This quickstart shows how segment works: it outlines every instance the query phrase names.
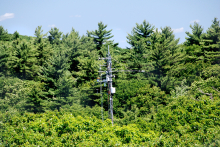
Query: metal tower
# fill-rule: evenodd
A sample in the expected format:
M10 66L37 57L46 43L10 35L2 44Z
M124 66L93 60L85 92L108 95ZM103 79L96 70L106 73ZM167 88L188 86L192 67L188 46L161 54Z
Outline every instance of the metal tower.
M108 47L107 62L107 69L106 80L108 84L108 93L110 97L110 117L112 121L112 126L113 124L113 99L112 94L115 93L115 89L116 88L112 87L112 76L113 78L112 73L112 65L111 56L109 51L109 47Z
M101 59L105 59L107 60L107 64L106 79L102 80L102 75L103 75L105 74L101 74L101 80L98 79L97 81L100 82L100 90L101 96L102 98L102 91L101 93L102 88L102 84L101 84L103 81L105 85L107 82L108 88L108 94L110 98L110 105L109 103L110 109L110 118L112 121L112 126L113 124L113 95L115 92L115 87L112 87L112 77L113 79L112 70L112 63L111 56L109 51L109 47L108 45L108 50L107 57L105 58L98 58ZM103 108L102 109L102 120L103 118ZM98 72L103 72L105 71L101 71L101 67L100 66L100 71ZM101 100L102 102L101 106L102 104L102 108L103 106L103 100Z
M100 82L100 86L101 102L101 106L102 120L104 120L103 117L103 105L102 88L102 83L107 84L108 86L108 94L110 98L110 105L109 103L110 109L110 118L112 121L112 126L113 124L113 95L116 91L115 87L112 87L112 78L116 76L112 75L112 72L145 72L145 70L122 70L112 71L113 67L112 69L112 60L111 55L109 51L109 47L108 45L108 50L107 57L105 58L99 58L99 60L107 60L107 65L100 65L100 70L99 72L101 73L100 77L101 79L98 78L97 81ZM105 71L101 71L101 66L107 66L107 70ZM102 81L102 76L105 75L106 75L106 79L103 79ZM102 75L102 72L106 72L104 73Z

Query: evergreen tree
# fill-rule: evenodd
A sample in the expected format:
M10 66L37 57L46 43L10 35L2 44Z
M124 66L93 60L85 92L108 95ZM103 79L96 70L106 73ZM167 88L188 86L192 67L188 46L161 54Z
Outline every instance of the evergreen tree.
M71 69L74 77L77 78L77 84L81 84L86 81L89 81L93 79L96 79L98 75L98 53L95 49L95 45L90 37L82 36L79 41L75 46L75 47L71 49L71 55L70 59L71 63Z
M148 21L147 23L145 19L142 24L140 24L136 23L136 27L134 27L131 34L128 34L127 39L128 39L128 43L133 47L135 47L135 46L137 43L139 41L143 39L144 39L145 43L148 45L150 45L150 37L153 32L154 28L155 27L150 24L149 23Z
M212 77L220 78L220 64L216 64L214 65L210 65L203 69L201 76L203 80L204 78L205 80Z
M220 37L220 22L216 19L218 18L214 18L213 22L211 26L207 31L207 34L205 35L205 39L211 39L212 41L211 40L210 45L213 44L219 45ZM218 50L219 48L219 46L215 46L217 47L211 50Z
M203 50L205 50L205 56L206 60L211 61L211 63L215 64L219 64L220 62L220 24L218 20L217 22L217 18L214 18L213 22L211 26L207 31L207 32L204 36L204 38L202 42L203 46Z
M76 51L78 50L73 48L76 48L77 48L77 46L81 44L79 42L80 38L79 33L76 31L75 30L73 27L70 33L70 34L63 35L62 40L63 44L68 48L72 50L72 48L75 52Z
M36 76L37 71L36 64L35 66L36 60L32 44L27 42L24 40L23 40L18 39L14 41L12 47L12 56L10 56L8 63L11 73L17 76L22 79L32 79L35 74Z
M0 42L1 40L4 41L9 41L10 39L9 35L8 34L7 30L3 30L5 29L1 26L0 27Z
M53 52L52 48L51 47L48 43L43 42L39 44L36 46L37 51L36 52L37 62L38 60L37 64L40 66L43 66L50 57L52 56Z
M55 28L51 28L51 30L49 32L50 36L49 34L48 38L51 44L56 44L56 45L60 44L61 40L60 41L62 34L62 32L59 32L59 28L58 30L55 26Z
M10 56L10 52L11 52L9 43L4 42L0 42L3 44L0 44L0 76L7 75L9 75L8 65L7 64Z
M13 34L13 40L15 40L20 37L20 35L16 30Z
M52 50L50 43L45 39L43 38L47 36L47 32L46 34L43 34L43 30L41 30L42 26L38 26L35 31L35 34L34 34L36 37L34 42L36 49L36 55L38 62L36 63L40 66L41 66L46 63L44 62L47 61L50 57L51 56L53 51Z
M184 53L183 62L178 65L178 64L174 67L172 71L173 71L174 75L180 79L186 78L188 86L196 80L199 80L202 75L203 70L206 70L206 68L213 67L209 64L214 64L218 63L220 56L220 54L218 50L218 43L214 41L218 38L217 27L219 25L217 20L215 19L213 23L206 33L205 34L201 34L202 30L200 26L200 38L199 40L197 36L197 43L193 43L193 40L191 45L187 46L184 47ZM198 28L198 24L196 26L195 28ZM217 34L212 36L211 34ZM213 69L208 69L211 70Z
M200 45L201 40L203 36L203 30L202 26L201 26L196 22L195 21L193 27L191 24L190 27L192 30L192 34L188 32L186 32L186 33L188 37L186 37L186 40L184 44L187 46L194 45L192 44L196 45Z
M56 52L53 55L46 63L41 69L41 76L45 82L46 84L47 90L50 90L51 88L52 94L49 96L51 97L56 94L55 93L52 92L55 91L56 89L56 83L59 78L60 78L63 73L69 69L68 58L65 53L65 52L60 50Z
M104 25L103 22L99 22L98 25L98 30L92 31L91 32L87 31L88 38L89 37L95 38L94 39L94 41L96 45L98 51L100 51L102 47L105 42L113 37L113 35L111 35L111 32L112 30L107 31L107 29L106 31L107 25ZM98 53L103 56L101 52Z
M136 27L134 27L131 33L132 34L128 34L127 39L128 39L128 43L132 46L132 50L130 50L132 54L129 68L134 69L143 70L147 70L148 72L151 66L149 61L150 49L151 49L150 47L152 43L151 42L151 36L153 32L154 28L154 26L150 25L148 21L147 23L145 19L142 24L137 24L136 22ZM137 75L139 74L136 74L133 76Z
M47 32L46 34L43 34L43 30L41 30L42 26L38 26L35 30L35 35L34 33L35 37L36 35L35 44L37 43L41 43L43 39L43 38L47 36Z
M163 35L164 35L163 39L165 39L169 42L167 43L170 43L170 49L168 50L170 50L172 55L174 55L175 54L177 49L177 45L179 41L179 39L175 39L175 35L174 35L172 30L171 27L165 26L167 27L161 28L161 30Z
M50 100L49 107L52 109L57 109L59 110L62 104L63 105L69 103L68 97L75 94L73 92L73 88L75 81L75 80L72 76L69 70L70 66L69 65L69 59L68 54L65 49L64 51L64 46L62 45L56 48L56 52L54 54L46 63L41 69L41 74L40 76L42 80L45 84L45 88L46 96L51 99Z
M44 89L44 83L38 82L36 82L32 80L30 81L25 81L25 91L26 93L25 104L24 106L27 111L36 113L43 112L45 111L46 103L45 103L47 99L45 97L45 92L43 91Z
M78 67L79 61L78 63L76 57L80 55L81 55L83 50L87 50L82 48L82 42L80 40L81 36L80 38L78 31L77 33L72 27L72 32L71 30L70 34L64 36L63 34L63 38L62 41L64 46L66 50L69 54L69 61L70 67L70 71L78 71Z
M88 81L92 79L97 78L97 65L98 53L96 49L96 45L94 43L93 39L90 37L88 37L84 36L80 37L78 32L76 32L73 28L69 35L63 40L63 44L69 54L68 53L69 57L70 70L75 78L77 78L77 85L82 84L83 81Z
M174 77L175 77L176 84L177 87L180 86L182 80L186 79L186 81L187 85L191 85L191 84L194 80L198 79L202 70L202 68L206 66L204 63L205 63L204 56L204 49L202 48L201 41L202 41L204 36L203 32L203 28L197 23L195 22L193 26L191 24L190 27L192 30L192 34L188 32L186 32L187 35L186 40L182 46L181 47L182 49L177 52L173 66L171 66L172 68L169 73L171 75Z
M170 85L171 87L172 85L172 81L170 76L167 76L169 71L174 63L171 61L173 61L175 57L174 54L177 53L177 46L179 39L174 39L173 31L172 31L170 27L164 27L166 28L161 28L162 32L160 33L156 28L156 31L152 34L151 39L152 40L151 49L150 61L152 64L153 68L150 73L149 78L152 79L152 80L158 84L155 84L163 90L168 90Z

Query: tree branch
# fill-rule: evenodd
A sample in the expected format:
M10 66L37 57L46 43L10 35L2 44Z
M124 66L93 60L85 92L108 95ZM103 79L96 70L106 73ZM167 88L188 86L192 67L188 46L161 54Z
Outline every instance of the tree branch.
M212 88L218 92L219 92L220 92L220 91L218 91L216 88L215 89L213 85Z
M212 93L205 93L199 88L198 88L201 93L206 95L210 96L211 100L212 98L213 100Z

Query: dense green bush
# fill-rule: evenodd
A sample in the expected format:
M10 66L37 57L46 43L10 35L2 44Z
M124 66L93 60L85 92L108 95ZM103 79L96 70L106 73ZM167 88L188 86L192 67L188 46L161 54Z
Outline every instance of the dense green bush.
M116 125L113 127L109 119L103 122L95 117L83 117L79 116L75 117L70 113L58 112L46 112L48 113L40 114L25 113L22 115L12 115L8 113L1 114L1 132L0 141L1 145L6 146L18 146L16 145L29 146L37 145L44 146L100 146L104 145L107 146L138 145L143 145L147 143L157 136L153 131L143 132L134 124L129 125L120 127Z
M0 114L1 136L1 144L4 146L15 146L19 145L30 146L36 145L45 146L120 146L136 146L140 145L145 146L174 146L178 145L183 146L200 146L219 145L220 141L220 122L219 118L220 114L220 100L212 100L206 96L202 96L199 101L185 96L182 96L174 99L170 104L165 107L158 106L157 111L151 110L150 114L140 117L138 117L132 121L127 121L127 125L123 125L124 119L127 117L120 119L116 119L113 127L111 121L105 118L104 122L96 117L95 116L96 114L99 118L100 107L94 108L81 108L77 111L72 108L72 112L68 112L62 109L61 111L47 112L41 114L25 113L21 115L13 111Z

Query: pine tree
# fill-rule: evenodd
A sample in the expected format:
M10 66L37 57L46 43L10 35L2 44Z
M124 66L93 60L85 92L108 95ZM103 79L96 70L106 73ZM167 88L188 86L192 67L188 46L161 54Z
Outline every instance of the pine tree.
M36 64L36 60L32 44L27 42L24 40L23 40L18 39L14 41L12 47L12 56L10 56L8 63L11 73L22 79L32 79L35 74L36 76L37 71Z
M9 41L10 39L9 35L8 34L7 30L3 30L5 29L1 26L0 27L0 42L1 40L4 41Z
M7 75L9 75L8 65L7 64L10 56L10 52L11 52L9 43L3 42L1 42L0 47L0 76Z
M87 31L88 38L89 37L95 38L94 39L94 41L96 45L97 50L100 51L102 47L105 42L113 37L113 35L111 35L111 32L112 30L107 31L107 29L106 31L107 25L104 25L103 22L99 22L98 25L98 30L92 31L91 32ZM101 52L98 53L103 56Z
M218 18L214 18L213 22L211 26L207 31L207 34L206 34L204 39L210 39L213 41L209 44L212 45L210 44L215 44L217 45L216 48L212 49L213 50L217 50L219 49L220 35L220 22L216 19ZM215 47L214 45L213 47Z
M55 26L55 28L51 28L51 30L49 32L50 36L49 34L48 38L51 44L56 44L56 45L60 44L61 40L60 41L62 34L62 32L59 32L59 28L58 30Z
M44 40L42 39L47 36L47 32L46 34L43 34L43 30L41 30L42 26L38 26L35 30L35 35L34 33L35 37L36 35L35 44L40 43Z
M128 43L132 46L132 50L131 63L129 68L134 69L145 70L149 70L150 64L149 59L151 42L151 36L153 32L154 28L154 26L153 26L144 20L142 24L140 24L136 23L136 27L134 27L131 33L132 34L128 34L127 39L128 39Z
M78 51L77 50L77 49L75 50L74 48L78 48L76 47L81 44L79 42L80 38L79 33L76 31L75 30L73 27L70 33L70 34L63 35L62 40L63 44L68 48L72 50Z
M136 27L134 27L131 34L128 34L127 39L128 39L128 43L133 47L135 47L135 46L137 43L139 41L143 39L144 39L144 40L146 44L146 45L150 45L150 37L153 32L154 28L155 27L150 24L149 23L148 21L147 23L145 19L142 24L140 24L136 23Z
M77 85L82 84L83 81L88 81L92 79L97 78L97 69L98 71L97 65L98 53L96 49L96 45L94 43L92 38L90 37L84 36L80 37L78 32L76 32L73 28L69 35L63 40L63 44L65 47L68 53L69 57L70 70L75 78L77 78Z
M192 30L192 34L188 32L186 32L186 33L188 37L186 37L186 42L184 44L187 46L194 45L192 44L196 45L200 45L201 39L202 41L203 34L203 30L202 26L201 26L196 22L195 21L193 27L191 24L190 27Z
M20 35L16 30L13 34L13 40L15 40L19 38L20 36Z
M36 37L34 42L36 50L36 57L38 61L37 63L40 67L41 66L50 58L51 55L52 57L52 52L53 52L50 44L45 37L47 36L47 32L46 34L43 34L43 30L41 30L42 26L38 26L35 31L35 34L34 34Z
M78 85L84 83L82 82L93 80L91 79L96 79L98 75L98 52L99 51L95 50L96 47L93 41L90 37L82 36L78 41L74 48L71 49L71 54L70 58L71 64L71 70L73 74L74 77L77 78L77 83Z
M171 27L165 26L167 27L161 28L161 30L163 35L164 35L163 39L168 41L168 42L170 45L169 50L170 50L172 55L174 55L175 54L177 49L177 45L179 41L179 39L175 39L175 35L174 35L172 30Z
M25 81L25 87L26 91L25 89L26 95L25 102L26 102L24 106L27 111L36 113L43 112L45 111L45 107L46 107L45 103L47 99L45 97L45 93L43 92L44 88L44 83L38 82L36 82L32 80L28 81Z
M174 63L172 63L175 57L174 54L177 53L177 46L179 39L174 39L175 36L174 36L173 32L170 27L164 27L166 28L161 28L162 32L161 33L156 29L152 35L151 37L151 41L152 43L150 47L151 52L150 57L150 61L148 61L152 63L153 68L150 72L149 78L152 80L158 84L155 84L163 90L168 90L171 85L172 81L171 79L172 77L167 76L169 71Z
M47 85L47 90L52 89L56 89L56 82L59 78L65 71L69 69L69 67L68 60L69 60L64 51L58 50L60 51L55 52L53 55L46 63L41 69L41 75L43 79Z
M220 24L218 20L217 22L217 18L214 18L213 22L210 28L208 29L206 34L204 35L204 39L203 39L201 44L204 46L202 46L204 51L205 51L205 56L206 60L211 62L213 64L219 64L220 62Z
M52 57L43 65L41 69L40 76L42 80L45 84L45 91L48 98L50 98L50 105L51 109L59 109L63 104L67 104L68 102L68 97L73 94L72 93L73 88L75 81L75 80L72 76L69 70L70 67L69 62L69 58L68 54L65 49L64 51L64 46L62 45L58 47L57 46L56 51Z

